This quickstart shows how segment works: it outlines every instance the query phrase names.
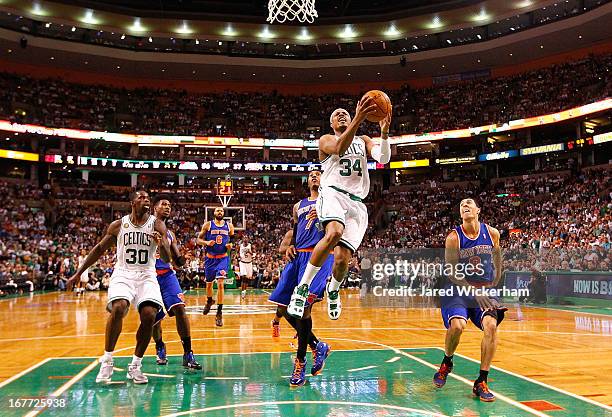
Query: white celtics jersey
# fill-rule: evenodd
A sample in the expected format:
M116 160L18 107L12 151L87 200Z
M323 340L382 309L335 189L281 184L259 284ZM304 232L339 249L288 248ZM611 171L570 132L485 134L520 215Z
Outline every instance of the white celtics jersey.
M117 238L117 260L115 266L116 269L120 269L134 271L155 271L155 267L157 244L153 237L155 217L151 214L145 224L139 227L133 224L130 220L130 216L128 215L121 218L121 228Z
M240 256L240 262L247 263L253 262L252 261L252 256L251 247L250 243L246 245L241 244L239 252Z
M322 161L322 167L321 186L336 187L363 199L369 194L370 182L367 166L367 154L365 142L361 137L355 136L350 146L343 155L330 155Z

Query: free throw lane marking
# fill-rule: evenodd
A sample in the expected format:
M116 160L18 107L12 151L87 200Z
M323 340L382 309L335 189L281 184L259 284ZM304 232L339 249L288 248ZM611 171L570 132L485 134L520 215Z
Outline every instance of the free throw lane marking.
M51 397L57 398L65 392L77 382L83 378L88 373L98 365L98 360L93 360L87 367L83 369L69 381L50 394L50 398ZM25 415L25 417L33 417L37 415L46 409L46 406L38 409L33 410Z
M16 374L1 382L0 383L0 388L1 388L18 379L44 364L54 358L46 358L38 363Z
M575 394L545 383L504 369L493 365L490 367L497 370L528 381L535 384L548 388L552 390L571 397L584 401L596 406L603 408L607 410L612 411L612 407L595 401L585 397ZM461 354L455 353L456 355L461 357L472 362L479 363L478 361L466 356ZM442 348L436 348L442 350Z
M307 404L325 404L351 406L369 407L382 409L393 410L415 413L421 413L424 415L434 417L447 417L449 416L432 411L399 406L373 403L365 403L345 401L323 401L280 401L258 402L239 404L233 404L197 409L176 413L166 415L165 417L176 417L198 413L203 413L220 410L253 407L259 407L271 405L284 405Z
M369 365L371 366L367 366L358 368L348 369L347 372L355 372L365 370L373 369L379 367L376 365Z

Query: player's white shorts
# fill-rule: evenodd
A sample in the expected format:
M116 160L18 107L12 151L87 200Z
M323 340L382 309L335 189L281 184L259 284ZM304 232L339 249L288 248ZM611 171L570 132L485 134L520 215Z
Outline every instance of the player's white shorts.
M81 274L80 278L80 282L84 283L85 284L89 282L89 269L87 270Z
M151 271L131 271L123 269L115 269L111 276L108 291L108 296L107 311L111 309L112 301L120 299L125 299L138 310L141 303L147 301L157 304L161 310L163 304L162 297L155 270Z
M335 220L343 223L345 227L340 242L356 252L362 241L368 226L368 215L367 208L363 202L352 199L349 195L326 186L319 187L319 195L316 204L316 210L320 222L324 223L331 220Z
M241 262L239 262L239 275L242 276L246 276L250 278L252 278L253 274L253 267L252 262L247 263Z

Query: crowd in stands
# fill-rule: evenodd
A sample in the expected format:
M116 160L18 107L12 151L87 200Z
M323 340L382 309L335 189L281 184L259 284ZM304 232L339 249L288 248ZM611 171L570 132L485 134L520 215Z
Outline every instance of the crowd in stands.
M559 173L540 174L485 181L478 170L449 174L467 182L461 187L444 188L444 178L411 176L415 182L404 181L404 189L382 191L373 187L367 202L371 222L357 258L351 263L349 285L358 285L360 268L373 262L398 260L410 248L441 248L450 229L459 223L458 202L465 197L474 197L482 209L481 220L501 230L505 270L611 271L612 263L612 170L578 170L574 160ZM121 89L98 85L80 85L57 79L39 79L0 72L0 118L57 127L159 134L188 134L248 137L311 137L306 128L317 127L327 131L329 113L339 106L354 111L358 97L330 94L320 96L240 93L195 94L177 90ZM0 190L5 199L0 209L0 295L38 289L65 289L66 282L111 221L128 213L128 187L107 186L102 182L60 181L40 187L24 182L8 182L0 179ZM482 125L548 113L589 103L612 95L611 53L531 71L515 76L483 79L416 90L407 86L389 93L394 106L394 122L411 131L433 131ZM246 207L246 230L239 232L234 245L246 234L254 250L255 286L267 288L276 286L286 259L276 250L285 232L291 228L291 205L305 194L288 183L266 184L262 181L237 189L233 201ZM205 207L219 204L211 182L202 177L187 180L185 187L157 182L148 183L153 194L163 192L172 195L175 210L168 224L181 242L188 264L179 274L184 288L203 287L203 248L196 244L196 236L205 220ZM107 289L114 262L114 253L110 251L87 273L89 278L82 290L94 291ZM90 141L88 155L129 159L130 145ZM187 148L183 160L244 159L244 155ZM178 149L141 148L137 159L178 159ZM270 159L304 163L304 156L295 152L272 150ZM7 149L31 150L31 140L6 141ZM379 131L377 124L365 123L362 132L374 135ZM517 147L516 141L498 144L491 151ZM77 154L74 142L66 141L66 154ZM237 272L239 259L233 253L232 268ZM420 277L427 286L433 285L432 277ZM262 151L253 151L253 160L258 159Z
M79 181L71 181L68 185L56 188L55 195L57 199L73 199L99 201L123 201L130 191L132 187L122 186L106 186L97 180L86 183ZM146 188L156 193L171 193L175 203L203 204L211 206L221 204L213 191L216 185L214 183L207 186L202 184L179 187L175 185L169 186L158 184ZM234 191L236 198L243 204L274 203L280 204L287 201L287 193L293 194L294 188L288 185L281 185L278 189L262 184L246 187L236 187Z
M354 113L358 98L339 94L315 95L282 95L276 92L264 93L244 93L231 91L211 94L197 94L179 90L138 89L130 90L99 85L81 85L58 79L40 79L0 72L0 115L13 121L34 123L52 127L68 127L84 129L160 134L253 137L310 137L307 128L317 127L327 132L329 116L335 108L343 107ZM612 95L612 78L608 69L612 66L612 54L587 57L578 61L555 65L508 77L488 78L421 89L413 89L407 86L395 91L387 91L394 106L394 120L412 133L462 128L501 122L549 113L589 103ZM377 134L379 129L377 124L365 123L363 133Z
M574 175L568 172L499 179L484 186L479 182L444 190L441 183L428 182L404 191L386 191L380 196L373 195L367 200L371 223L362 245L365 250L380 250L394 257L412 248L441 248L448 233L459 221L458 203L465 197L474 197L482 209L481 220L501 230L506 270L528 270L535 267L541 270L609 271L612 264L612 186L610 170L583 170ZM0 293L31 290L35 288L65 288L66 279L74 273L80 258L95 245L110 222L128 213L129 204L113 205L107 200L127 202L127 191L106 196L106 202L84 202L81 196L68 195L62 188L38 187L30 184L0 181L0 189L5 198L0 210ZM255 253L254 266L258 285L272 287L278 280L285 261L277 248L285 232L291 228L291 204L303 195L300 191L293 195L281 195L282 201L245 202L246 231L238 233L237 243L243 233L248 235ZM181 277L186 288L202 285L203 249L196 244L196 236L205 220L205 204L177 204L168 226L175 231L189 262ZM91 271L90 289L106 288L114 264L113 252L109 251ZM237 268L237 258L234 254L232 267ZM359 269L356 263L353 267L355 273Z
M430 248L443 246L447 234L459 221L458 205L462 198L473 197L481 207L481 220L501 230L506 270L524 270L536 266L542 270L594 270L609 271L612 264L612 187L611 172L604 170L591 170L572 175L568 173L513 178L483 187L477 182L462 188L441 189L429 186L415 189L409 192L391 193L383 197L389 214L385 226L367 235L364 243L365 247L401 252L407 248Z
M471 81L466 83L432 87L424 90L406 91L394 103L401 109L393 109L399 114L413 107L416 117L414 131L435 131L496 123L556 112L609 97L612 90L612 78L608 69L612 63L612 55L603 55L540 69L513 76ZM401 108L403 103L409 103L406 110Z

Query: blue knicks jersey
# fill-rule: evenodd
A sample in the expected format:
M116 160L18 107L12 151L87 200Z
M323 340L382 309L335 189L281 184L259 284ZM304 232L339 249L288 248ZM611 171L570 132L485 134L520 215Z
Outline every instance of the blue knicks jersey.
M211 255L214 257L223 257L220 255L227 255L227 250L226 246L229 242L230 238L229 233L229 225L227 221L223 220L223 226L218 226L213 219L210 223L210 230L206 233L205 240L214 240L216 243L212 246L206 247L206 251L207 255Z
M297 235L295 238L296 245L296 249L300 249L313 248L324 236L324 232L319 230L317 226L318 219L315 207L316 200L313 201L308 198L304 198L299 203L297 214L298 218Z
M163 261L160 256L159 251L159 247L156 254L156 262L155 266L157 271L161 271L166 272L172 269L171 265L168 263ZM168 241L171 246L173 241L172 235L169 230L168 232L167 230L167 237Z
M454 229L458 235L459 241L459 263L464 265L471 264L475 267L474 272L470 274L466 274L466 279L469 283L476 284L489 283L494 280L492 257L493 249L493 243L488 228L485 223L480 223L478 236L474 239L469 238L464 232L462 226L459 226ZM482 267L476 267L479 263Z

